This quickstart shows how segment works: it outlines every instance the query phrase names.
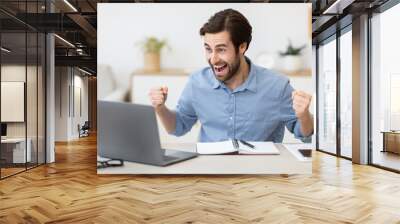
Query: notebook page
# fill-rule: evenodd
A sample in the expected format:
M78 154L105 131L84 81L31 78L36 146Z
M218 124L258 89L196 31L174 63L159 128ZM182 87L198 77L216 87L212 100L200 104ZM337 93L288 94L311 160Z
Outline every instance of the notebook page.
M217 142L198 142L196 146L198 155L199 154L222 154L234 152L236 151L233 146L231 140L227 141Z

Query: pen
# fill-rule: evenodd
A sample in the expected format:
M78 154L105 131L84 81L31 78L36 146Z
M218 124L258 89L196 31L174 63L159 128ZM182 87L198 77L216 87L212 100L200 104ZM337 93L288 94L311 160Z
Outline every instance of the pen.
M238 149L239 147L239 145L236 139L232 139L232 143L235 149Z
M243 140L239 140L240 142L249 147L253 149L255 148L255 146Z

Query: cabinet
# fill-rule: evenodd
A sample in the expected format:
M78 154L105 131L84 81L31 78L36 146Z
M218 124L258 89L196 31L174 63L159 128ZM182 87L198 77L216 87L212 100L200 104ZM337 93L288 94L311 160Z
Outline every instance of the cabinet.
M381 152L390 152L400 154L400 132L393 131L389 131L387 132L382 132L383 134L383 151Z
M25 138L9 138L5 139L1 139L2 154L1 159L7 164L21 164L27 162L31 162L31 156L32 158L31 150L32 142L30 138L27 138L27 144L25 143ZM25 144L27 146L25 151Z

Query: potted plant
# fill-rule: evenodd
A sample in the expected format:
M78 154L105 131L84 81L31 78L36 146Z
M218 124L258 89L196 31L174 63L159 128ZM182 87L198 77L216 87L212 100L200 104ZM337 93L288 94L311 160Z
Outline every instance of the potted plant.
M289 43L287 48L285 52L280 52L280 54L283 60L283 70L288 71L296 71L301 69L302 67L302 62L301 53L302 49L304 49L306 45L304 45L300 47L294 47L289 39Z
M160 53L163 48L167 46L167 41L165 40L160 40L155 37L147 37L144 41L140 43L144 52L144 71L147 72L159 72L160 70Z

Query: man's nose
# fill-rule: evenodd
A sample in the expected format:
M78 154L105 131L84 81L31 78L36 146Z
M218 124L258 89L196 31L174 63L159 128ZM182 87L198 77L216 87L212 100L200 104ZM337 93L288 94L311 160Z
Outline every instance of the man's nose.
M219 60L218 56L216 55L218 54L212 53L210 56L210 60L211 64L216 64Z

